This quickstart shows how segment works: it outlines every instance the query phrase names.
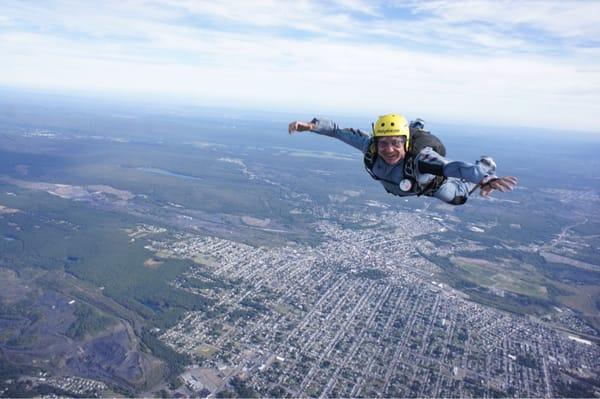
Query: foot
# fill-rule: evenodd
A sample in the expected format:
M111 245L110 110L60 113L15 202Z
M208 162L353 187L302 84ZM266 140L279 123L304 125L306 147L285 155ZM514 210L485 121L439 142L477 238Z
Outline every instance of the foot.
M411 121L410 126L410 128L422 130L424 129L424 125L425 121L420 118L415 119L417 120Z
M496 164L492 157L484 155L483 155L477 163L483 165L488 169L487 172L488 175L494 175L496 171Z

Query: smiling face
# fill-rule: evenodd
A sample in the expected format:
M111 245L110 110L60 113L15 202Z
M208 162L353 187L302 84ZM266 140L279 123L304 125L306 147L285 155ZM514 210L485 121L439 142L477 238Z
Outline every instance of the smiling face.
M406 156L405 144L406 140L405 136L390 136L388 137L382 137L377 140L377 150L378 154L386 163L390 165L394 165L401 161Z

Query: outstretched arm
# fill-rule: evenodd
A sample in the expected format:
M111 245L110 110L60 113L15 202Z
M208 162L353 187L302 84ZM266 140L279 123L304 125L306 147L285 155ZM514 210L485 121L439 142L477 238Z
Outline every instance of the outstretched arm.
M338 125L327 119L320 119L314 118L311 122L294 121L288 124L288 133L303 132L308 131L327 136L336 138L358 149L364 153L368 150L370 136L361 130L348 128L339 128Z

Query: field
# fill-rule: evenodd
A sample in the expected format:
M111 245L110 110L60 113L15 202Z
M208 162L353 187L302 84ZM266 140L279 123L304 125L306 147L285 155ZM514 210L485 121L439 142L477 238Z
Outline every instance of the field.
M195 353L200 357L205 359L211 357L217 350L217 348L207 344L201 344L195 349Z
M326 220L349 229L364 230L385 223L379 217L384 211L415 212L438 221L445 231L414 239L430 241L433 251L425 256L443 270L437 278L468 294L472 300L509 311L546 317L556 307L570 307L600 330L600 260L598 256L600 213L597 144L571 142L543 152L532 137L527 143L488 137L475 140L450 132L444 137L453 159L474 160L483 152L494 154L504 174L518 174L521 184L516 192L488 200L472 197L465 206L455 207L427 198L399 199L389 195L363 171L359 152L331 138L307 134L290 137L286 130L287 117L268 114L247 118L214 111L184 116L138 110L83 110L75 108L13 107L10 112L0 112L0 318L0 354L12 352L0 365L17 375L26 362L37 356L71 373L65 364L77 346L95 347L90 365L71 360L75 366L90 370L92 376L112 382L125 397L142 390L142 380L164 382L175 377L190 360L158 341L155 331L170 327L189 311L207 309L215 300L174 287L173 282L194 264L204 264L202 279L189 279L184 287L200 291L233 283L210 273L221 264L207 256L182 261L145 248L149 240L166 236L175 241L180 233L214 236L257 246L318 245L324 236L313 228L316 222ZM362 269L361 276L384 280L387 274L375 268ZM203 343L195 349L202 358L210 358L216 349ZM298 310L280 305L275 309L284 316ZM153 232L134 233L142 226L159 227ZM354 217L367 211L374 216L367 220ZM554 171L548 188L547 170ZM569 164L573 168L556 168L556 164ZM117 364L112 371L102 364ZM521 148L534 148L524 155Z
M495 265L488 261L481 259L474 259L462 257L454 257L450 259L462 272L459 276L478 285L492 289L497 292L502 291L507 291L536 298L544 299L548 299L548 290L543 284L543 278L538 277L536 280L529 271L518 272L511 268L509 264L501 265L503 264Z

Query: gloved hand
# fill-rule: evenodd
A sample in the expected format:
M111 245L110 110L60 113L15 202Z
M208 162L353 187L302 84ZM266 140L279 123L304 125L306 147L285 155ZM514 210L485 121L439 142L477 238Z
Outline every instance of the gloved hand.
M502 192L506 192L511 191L515 188L518 182L517 178L513 176L507 176L505 177L494 177L486 181L481 183L480 190L480 195L483 197L488 197L493 190L498 190Z

